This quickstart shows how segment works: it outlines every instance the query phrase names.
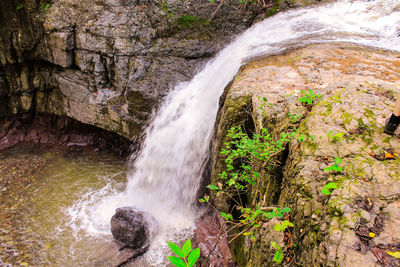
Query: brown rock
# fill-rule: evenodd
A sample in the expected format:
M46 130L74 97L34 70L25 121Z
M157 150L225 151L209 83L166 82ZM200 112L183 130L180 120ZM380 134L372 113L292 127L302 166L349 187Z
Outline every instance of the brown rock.
M210 208L205 212L203 216L196 220L196 224L197 228L194 232L195 237L195 241L201 252L202 261L201 266L226 267L231 267L235 266L233 262L230 250L228 245L227 238L226 227L223 219L220 215Z

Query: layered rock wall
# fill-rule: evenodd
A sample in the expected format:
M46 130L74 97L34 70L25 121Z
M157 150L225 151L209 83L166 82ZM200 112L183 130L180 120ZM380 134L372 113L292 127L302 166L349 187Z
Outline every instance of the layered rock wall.
M236 1L224 1L221 5L213 4L207 1L105 0L94 1L90 0L78 1L65 0L49 1L5 1L0 13L0 117L30 112L50 113L72 117L84 123L91 124L120 134L129 138L137 136L147 124L152 112L171 88L180 82L190 80L198 68L236 34L242 31L252 24L256 11L250 6L239 5Z

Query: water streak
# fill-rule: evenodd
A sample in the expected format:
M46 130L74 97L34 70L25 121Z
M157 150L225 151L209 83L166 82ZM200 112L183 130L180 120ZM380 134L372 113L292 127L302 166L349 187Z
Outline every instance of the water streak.
M156 248L162 248L166 239L172 239L179 233L189 232L198 213L193 206L200 181L202 170L207 157L217 111L219 98L226 86L245 62L257 56L277 54L283 51L313 43L332 42L350 42L382 49L400 50L399 26L400 22L400 1L388 0L390 1L342 1L317 7L294 10L278 14L255 25L242 34L233 42L224 49L212 60L189 82L178 85L168 96L146 132L146 138L142 149L138 155L128 176L128 185L124 193L107 197L103 200L93 199L91 203L86 203L83 208L95 225L90 225L86 219L85 227L105 233L109 231L109 220L118 206L133 206L151 213L159 221L161 229L154 246L148 257L154 256L151 262L158 265L162 262L153 260L158 258L162 260L163 256L155 253Z

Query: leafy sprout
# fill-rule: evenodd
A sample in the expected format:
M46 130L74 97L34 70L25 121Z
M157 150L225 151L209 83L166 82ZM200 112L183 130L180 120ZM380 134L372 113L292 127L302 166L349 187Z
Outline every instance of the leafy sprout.
M338 188L336 184L337 183L331 182L327 184L326 184L322 190L321 189L321 193L325 194L326 195L330 195L332 193L331 189L336 189Z
M335 157L335 163L331 166L324 168L324 171L329 172L327 171L341 172L343 169L344 168L340 166L342 163L342 159L339 157Z
M181 267L190 267L194 266L196 262L200 255L200 249L198 248L192 249L192 247L190 239L188 239L183 245L181 249L178 245L168 241L168 244L170 248L174 253L177 256L173 256L167 257L174 266Z
M309 105L313 105L315 101L321 97L321 94L316 94L312 91L314 90L309 89L308 91L303 90L299 91L303 94L302 95L298 100L303 103L305 103Z

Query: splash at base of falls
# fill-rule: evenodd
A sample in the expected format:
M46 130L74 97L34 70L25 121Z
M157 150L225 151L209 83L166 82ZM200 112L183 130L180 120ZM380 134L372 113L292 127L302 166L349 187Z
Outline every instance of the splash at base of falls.
M124 191L119 193L108 184L99 191L86 193L79 201L75 202L73 206L67 209L67 213L71 219L69 225L77 235L84 231L91 236L95 237L101 236L104 238L111 238L111 230L110 221L117 208L131 206L138 207L132 203ZM143 257L143 261L137 266L161 266L167 263L165 258L169 250L166 240L177 243L192 237L194 228L194 219L201 213L193 209L178 213L179 217L174 214L166 215L162 209L165 206L155 207L149 211L156 218L159 223L158 235L151 241L151 245L149 250ZM151 200L147 200L149 206L152 205Z
M145 256L151 264L161 265L165 256L166 240L174 241L184 239L189 237L198 213L194 207L203 169L209 152L209 146L218 109L218 101L225 87L233 78L242 64L255 57L273 55L288 50L314 43L335 42L349 42L389 50L400 50L399 28L400 22L400 1L341 1L317 7L294 10L278 14L255 25L242 34L233 42L224 49L199 72L190 82L178 85L166 98L159 111L146 131L146 137L142 149L132 164L132 168L128 176L128 183L125 192L116 194L106 187L93 195L87 195L70 209L72 224L76 224L76 231L84 230L94 235L109 235L109 222L117 207L132 206L152 214L158 221L161 229L159 234L153 242L151 250Z

